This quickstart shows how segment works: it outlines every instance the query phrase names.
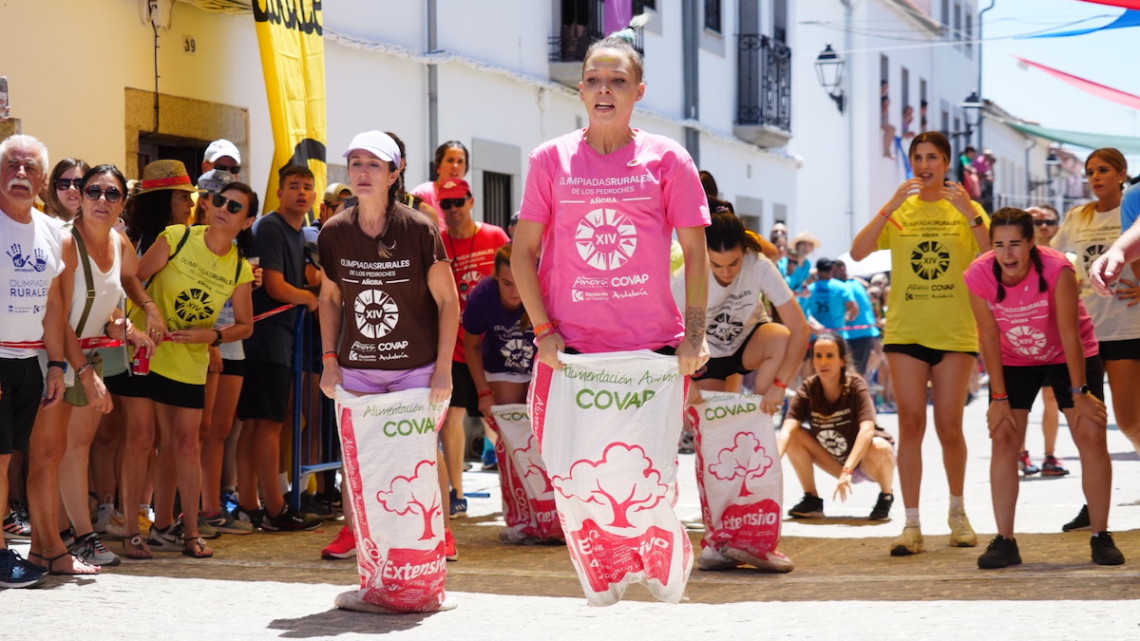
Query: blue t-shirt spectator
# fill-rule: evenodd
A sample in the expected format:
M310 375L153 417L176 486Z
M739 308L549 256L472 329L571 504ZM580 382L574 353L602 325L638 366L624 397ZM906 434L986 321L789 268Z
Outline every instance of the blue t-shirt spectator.
M468 298L462 320L465 331L469 334L482 334L483 370L488 373L504 373L531 374L536 353L533 328L529 326L524 330L519 326L525 310L522 306L515 310L509 310L503 305L497 280L492 277L487 277L478 283Z
M846 318L849 303L855 303L855 299L846 284L835 279L828 278L817 280L810 288L811 293L808 299L808 309L811 316L827 329L838 330L847 325Z
M843 332L843 337L848 340L870 337L872 338L880 336L880 332L876 324L876 319L871 300L866 288L862 283L855 279L850 279L844 282L859 307L859 312L856 318L850 325L858 327L870 326L863 329L851 329Z
M1121 208L1121 212L1122 232L1127 231L1136 221L1140 216L1140 184L1131 187L1124 192Z

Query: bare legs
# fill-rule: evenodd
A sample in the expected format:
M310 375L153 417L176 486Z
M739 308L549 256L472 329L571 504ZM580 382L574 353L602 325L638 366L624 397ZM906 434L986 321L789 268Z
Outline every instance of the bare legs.
M835 457L825 450L807 428L796 428L787 437L785 452L805 492L814 496L820 496L816 487L814 470L816 466L837 479L840 475L843 466ZM895 468L895 457L893 448L887 440L876 436L860 463L860 470L880 485L880 492L893 495L893 483Z
M1136 381L1140 379L1140 360L1105 360L1104 364L1112 392L1112 400L1113 416L1118 427L1130 440L1136 450L1140 453L1140 395L1136 391ZM1090 504L1090 519L1092 508Z

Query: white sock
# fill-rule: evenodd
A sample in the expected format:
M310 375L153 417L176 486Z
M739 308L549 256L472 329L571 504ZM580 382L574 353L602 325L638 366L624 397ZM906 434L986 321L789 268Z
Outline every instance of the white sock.
M951 495L950 497L949 506L951 512L964 512L964 497Z
M905 527L920 527L919 510L918 508L906 508L905 512L906 520Z

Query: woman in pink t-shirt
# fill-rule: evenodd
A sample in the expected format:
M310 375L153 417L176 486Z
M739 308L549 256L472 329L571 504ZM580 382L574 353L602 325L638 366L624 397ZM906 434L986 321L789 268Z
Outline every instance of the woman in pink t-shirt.
M1092 560L1099 565L1119 565L1125 561L1107 529L1112 471L1106 440L1107 413L1103 401L1104 369L1090 316L1079 299L1076 278L1071 264L1061 252L1036 245L1032 214L1018 209L1004 207L993 215L989 234L993 250L976 259L964 274L978 328L982 355L990 378L990 403L987 417L992 444L990 483L998 534L977 561L981 569L1001 568L1022 563L1013 533L1014 515L1019 488L1017 460L1026 429L1029 411L1041 386L1050 384L1080 452L1084 488L1093 535L1091 540Z
M464 179L469 168L469 152L463 143L457 140L450 140L439 145L435 151L434 165L437 176L436 180L422 183L414 188L411 192L414 196L418 196L434 210L439 218L440 227L444 227L443 210L440 205L440 198L438 194L444 183L454 180Z

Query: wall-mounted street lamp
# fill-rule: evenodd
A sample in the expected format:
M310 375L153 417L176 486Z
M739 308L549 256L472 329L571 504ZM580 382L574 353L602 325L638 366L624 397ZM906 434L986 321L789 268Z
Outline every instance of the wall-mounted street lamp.
M821 87L828 91L831 99L835 102L840 113L844 112L845 97L841 88L842 76L845 61L843 57L832 49L831 44L827 44L824 49L817 57L815 64L818 82Z
M963 109L964 118L966 126L966 135L968 141L974 129L978 129L981 123L984 107L984 103L979 97L977 91L972 91L959 106Z

